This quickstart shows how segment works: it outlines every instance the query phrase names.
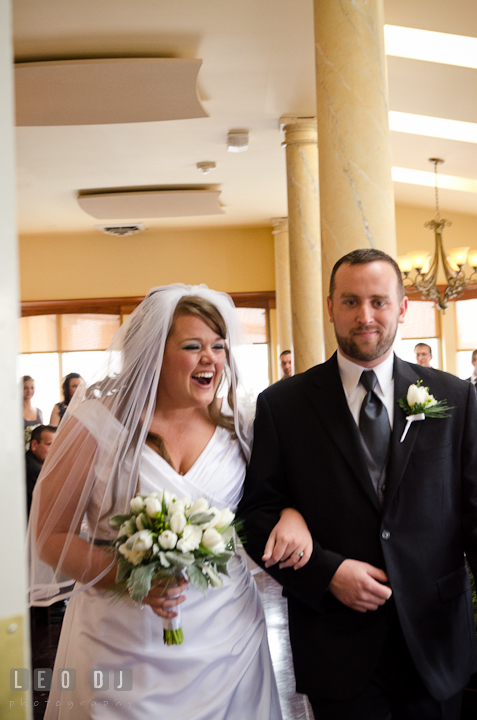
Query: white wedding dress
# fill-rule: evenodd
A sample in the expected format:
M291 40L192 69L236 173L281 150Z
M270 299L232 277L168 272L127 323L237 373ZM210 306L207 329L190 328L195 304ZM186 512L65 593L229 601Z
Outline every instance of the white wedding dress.
M207 599L190 584L185 592L186 600L181 606L184 643L177 646L164 646L162 621L147 605L143 610L128 599L119 601L93 587L74 596L67 606L57 654L45 720L115 720L122 718L131 720L281 720L279 700L268 646L264 614L256 586L242 558L237 554L229 563L230 578L224 577L224 588L210 590ZM146 445L143 452L139 491L144 494L166 489L178 496L195 498L205 495L218 507L236 507L241 494L245 465L238 442L223 428L217 428L212 438L191 469L182 477L162 458ZM132 668L133 688L126 691L114 690L113 670ZM57 690L58 668L76 669L76 690ZM89 673L94 669L109 670L109 690L91 690ZM95 434L90 414L82 418L81 405L75 415ZM99 536L111 540L112 534L106 519L101 521L102 531ZM93 522L97 516L94 495L88 511L88 518Z

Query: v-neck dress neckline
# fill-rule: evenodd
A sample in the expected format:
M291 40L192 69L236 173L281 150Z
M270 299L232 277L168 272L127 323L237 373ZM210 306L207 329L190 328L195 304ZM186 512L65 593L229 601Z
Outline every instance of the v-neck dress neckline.
M174 472L177 476L186 478L189 474L193 472L196 465L201 462L201 460L206 452L216 439L219 430L224 428L219 428L221 427L217 425L212 435L194 462L191 466L185 473L181 473L178 471L164 459L162 455L161 455L146 443L145 446L145 452L151 451L155 455L169 468Z

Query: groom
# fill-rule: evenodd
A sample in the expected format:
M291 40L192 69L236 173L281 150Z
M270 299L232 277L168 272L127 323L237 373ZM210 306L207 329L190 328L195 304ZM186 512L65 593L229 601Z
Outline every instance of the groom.
M449 374L403 362L393 355L392 346L399 323L403 323L407 305L399 268L392 258L378 250L356 250L339 259L332 272L328 302L330 321L334 324L339 350L330 360L285 382L272 385L258 398L253 451L239 513L244 521L247 552L260 564L265 543L283 507L295 507L305 518L315 545L309 564L300 570L269 568L269 572L283 585L288 600L290 633L298 691L309 695L317 720L402 720L459 719L463 687L477 667L477 647L469 580L464 554L477 575L477 397L471 386ZM419 379L437 401L447 401L449 417L429 417L411 423L404 439L406 416L398 402Z

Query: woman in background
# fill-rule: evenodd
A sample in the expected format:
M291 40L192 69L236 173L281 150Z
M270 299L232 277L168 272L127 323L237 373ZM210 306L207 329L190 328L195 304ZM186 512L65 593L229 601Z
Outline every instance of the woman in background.
M25 443L28 448L29 446L31 432L33 428L43 423L43 417L40 409L32 406L32 401L35 391L35 381L31 376L26 375L22 377L23 389L23 413L25 436Z
M52 411L49 424L57 427L62 419L73 396L81 381L81 376L77 373L72 372L68 374L63 380L62 386L63 402L56 403Z

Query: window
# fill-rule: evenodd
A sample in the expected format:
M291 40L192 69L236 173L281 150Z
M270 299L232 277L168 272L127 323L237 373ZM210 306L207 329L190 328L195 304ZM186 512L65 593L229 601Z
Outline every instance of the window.
M47 424L54 404L61 400L61 385L63 377L72 372L77 372L88 382L92 380L96 372L100 367L104 351L108 346L112 337L120 325L119 315L99 314L66 314L22 317L20 321L20 333L21 353L18 365L18 376L31 375L35 380L35 395L33 399L33 405L40 408Z
M473 368L471 363L472 351L477 348L477 298L472 299L456 301L457 348L458 374L460 378L465 379L469 377L473 372Z
M63 377L72 372L77 372L88 382L94 380L95 375L101 368L102 358L114 334L127 315L90 313L67 313L28 316L20 319L20 356L18 366L18 376L31 375L35 380L35 395L32 404L42 410L45 422L48 422L53 407L61 398L61 384ZM244 344L237 349L237 357L245 390L254 399L270 383L267 309L260 307L238 307L237 311L242 325Z
M415 345L420 342L426 343L431 347L432 353L432 366L436 368L440 368L440 351L439 328L437 317L437 311L432 302L416 301L409 301L405 321L402 325L399 325L398 335L395 345L395 352L401 358L407 361L415 363L416 361L414 350Z
M270 384L269 372L269 349L267 341L267 311L262 308L242 308L238 307L237 311L242 327L245 343L239 347L236 353L237 361L241 371L241 375L246 392L255 400L258 394Z

